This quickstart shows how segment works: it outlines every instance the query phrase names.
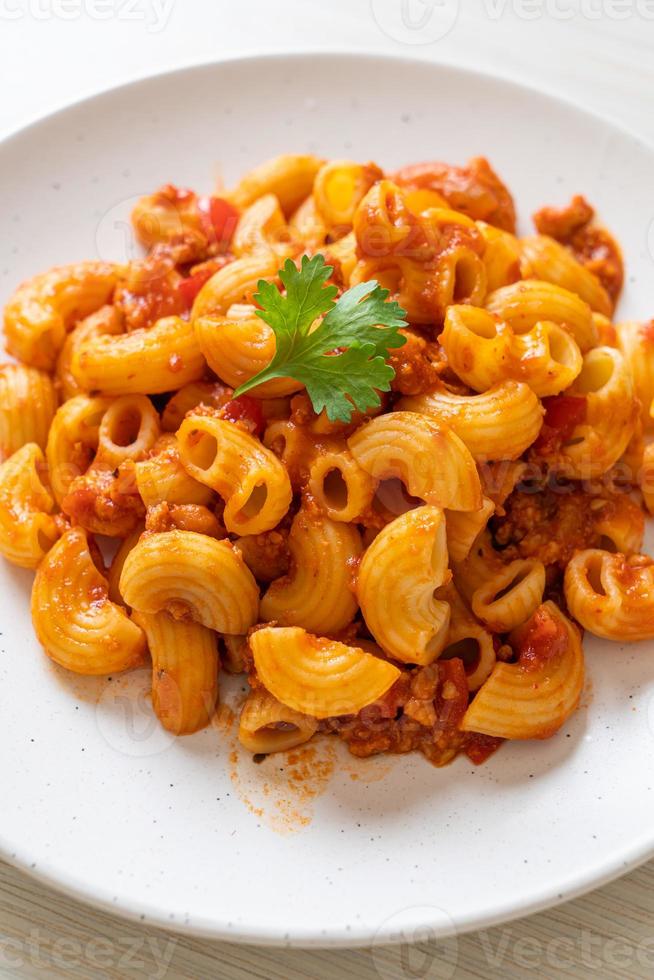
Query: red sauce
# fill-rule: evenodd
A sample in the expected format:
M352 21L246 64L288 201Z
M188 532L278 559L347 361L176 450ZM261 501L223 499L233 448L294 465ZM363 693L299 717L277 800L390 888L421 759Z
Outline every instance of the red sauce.
M254 435L260 436L263 431L265 421L260 401L246 395L242 395L227 402L220 411L220 417L229 421L241 423Z
M585 396L560 395L544 398L542 402L545 409L545 415L542 428L534 445L535 452L541 455L549 455L559 452L564 444L569 441L576 427L586 421L587 401Z
M225 199L213 196L203 196L198 199L197 207L200 215L201 225L209 243L220 243L227 245L231 241L238 222L238 211Z
M457 167L439 162L428 162L407 166L396 172L393 178L400 186L434 190L445 198L453 209L461 212L476 220L483 220L495 226L511 232L515 232L515 208L511 194L484 157L473 158L465 167Z
M565 625L558 619L553 616L545 606L540 606L533 615L514 635L514 644L518 657L519 666L526 671L539 671L550 661L561 657L567 649L569 642L569 637Z

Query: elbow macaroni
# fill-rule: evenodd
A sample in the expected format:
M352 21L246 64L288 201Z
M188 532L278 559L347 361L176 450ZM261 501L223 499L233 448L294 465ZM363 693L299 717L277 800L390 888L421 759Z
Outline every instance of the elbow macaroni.
M436 506L463 511L480 509L482 498L479 478L472 456L460 438L446 426L413 412L394 412L376 418L365 424L348 439L349 450L358 464L377 481L399 477L410 494Z
M214 711L218 696L218 678L219 664L216 634L196 622L177 620L164 611L153 614L133 611L131 619L144 631L152 661L152 701L155 712L163 727L176 735L190 734L208 726Z
M12 364L0 365L0 462L8 458L16 451L28 443L36 443L41 449L45 449L49 430L57 407L57 396L53 382L47 373L26 365Z
M120 579L120 591L127 605L140 612L152 614L166 611L179 620L190 619L218 632L234 634L243 633L255 623L258 610L258 592L255 581L237 550L229 542L219 541L197 532L175 530L167 532L145 534L126 558Z
M409 511L386 526L367 549L360 566L357 585L357 593L363 616L370 631L383 650L391 657L401 662L426 665L432 662L445 646L450 617L449 604L434 598L434 593L448 577L448 558L444 512L439 507L425 506Z
M53 515L55 501L44 483L40 471L45 470L45 460L41 448L34 443L28 443L16 451L7 461L0 465L0 554L14 564L28 568L36 568L59 536L59 526Z
M0 365L0 555L35 573L31 611L37 636L54 663L79 674L114 674L152 661L152 705L161 724L174 735L189 735L211 724L218 701L220 669L248 676L237 729L241 745L256 755L293 749L328 733L338 735L356 756L419 750L437 766L464 752L477 764L506 739L547 738L558 730L579 703L585 672L578 628L549 600L563 590L570 615L590 633L620 642L654 639L654 560L643 555L644 505L654 514L654 443L649 443L654 392L654 325L612 320L617 278L611 264L565 237L515 236L512 195L484 158L460 168L430 161L389 174L376 164L288 153L253 169L227 195L206 197L168 185L138 202L133 218L148 258L122 266L92 261L53 269L19 286L4 311L6 349L20 362ZM375 409L332 422L294 377L276 378L235 399L233 391L270 364L280 336L256 314L260 280L281 285L280 266L320 253L331 267L328 282L339 291L374 278L407 313L406 346L381 353L394 374ZM114 538L117 549L106 574L101 550Z
M124 609L109 599L107 580L94 563L85 531L80 528L72 528L65 533L49 552L37 570L32 596L32 613L37 636L49 657L67 670L86 675L109 675L136 667L143 662L146 644L143 632L127 615Z
M229 422L208 416L191 414L183 423L177 434L181 462L191 477L217 491L225 502L224 522L228 530L244 535L260 533L274 527L286 513L291 502L292 492L288 474L276 456L251 435Z
M487 311L468 306L452 305L447 310L444 330L440 338L452 368L463 381L476 391L483 392L502 382L510 380L526 382L535 394L541 397L557 394L572 384L582 369L582 355L573 337L562 327L552 322L540 321L525 333L516 333L510 324Z
M272 582L261 601L260 614L263 621L278 623L283 626L300 626L308 631L320 634L340 632L353 620L358 608L351 585L352 570L362 551L361 537L356 527L333 521L305 511L300 511L294 519L288 540L291 562L290 572L285 576Z

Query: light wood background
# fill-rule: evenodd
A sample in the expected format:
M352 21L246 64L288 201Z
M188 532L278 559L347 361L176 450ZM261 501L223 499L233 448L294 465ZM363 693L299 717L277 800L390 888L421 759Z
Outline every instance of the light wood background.
M460 0L457 20L445 36L433 42L417 28L400 38L387 12L398 0L295 0L251 0L237 5L231 0L158 0L163 14L155 15L154 0L111 0L111 16L95 17L93 0L81 0L62 18L53 0L34 5L34 0L0 0L0 76L9 95L0 99L0 135L77 97L143 74L240 52L343 48L409 55L493 71L552 91L614 118L654 143L654 3L641 0ZM36 883L0 862L0 977L105 978L152 977L243 980L339 980L427 980L479 978L645 978L654 977L654 862L594 893L546 913L437 946L349 951L292 951L259 949L189 939L141 927L87 908ZM411 0L416 24L427 8L419 0ZM643 206L654 208L653 195ZM457 0L442 0L446 8Z
M473 980L520 980L531 975L540 978L624 978L628 980L654 977L654 863L591 894L550 911L496 928L431 945L369 949L308 951L256 948L191 939L133 924L88 908L35 883L17 871L0 862L0 977L111 979L142 977L205 980L356 980Z

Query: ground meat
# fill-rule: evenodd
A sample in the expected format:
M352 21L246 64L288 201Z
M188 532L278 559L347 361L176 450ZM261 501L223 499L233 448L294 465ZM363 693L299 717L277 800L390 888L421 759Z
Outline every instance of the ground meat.
M589 223L594 216L594 208L580 195L574 195L569 203L565 207L544 206L533 214L534 225L539 233L553 238L562 243L568 243L576 232Z
M399 331L405 336L407 341L405 345L390 351L389 363L395 369L395 376L391 383L392 391L406 395L418 395L433 390L441 375L447 368L447 360L443 349L436 342L427 340L414 330L409 329Z
M514 491L504 504L505 516L492 518L491 525L495 546L502 550L502 558L507 561L536 557L546 565L556 565L563 569L570 560L576 550L599 546L602 537L595 527L596 515L591 505L594 498L573 484L563 483L554 487L548 486L541 488L520 487Z
M137 490L132 467L125 465L116 470L95 462L86 473L73 480L62 502L62 510L73 522L93 533L115 537L127 537L144 517L145 509Z
M117 287L115 295L115 306L124 318L127 331L152 326L158 319L168 316L179 315L186 310L186 302L178 287L182 278L176 270L173 258L158 246L143 260L130 263L127 279Z
M227 532L213 512L204 505L192 504L179 504L175 505L164 502L147 509L146 530L159 533L174 530L192 531L220 539L227 536Z
M541 605L525 624L512 634L512 642L516 651L520 668L526 671L539 671L550 661L562 656L568 648L569 640L568 632L562 620L553 616L546 605Z
M567 205L561 208L546 206L542 208L532 216L538 233L551 237L569 247L579 262L595 274L615 304L622 287L624 276L624 270L621 249L609 231L592 223L594 216L594 208L580 195L575 195Z
M393 175L393 181L404 187L430 189L442 195L453 209L461 212L476 220L481 220L510 232L515 232L515 207L509 191L484 157L478 157L470 160L466 166L458 167L439 162L427 162L403 167Z
M442 766L449 762L460 752L466 752L472 761L483 762L499 745L502 740L460 731L459 725L467 708L469 699L464 664L459 658L454 658L423 667L406 670L385 696L356 715L330 719L322 723L321 730L335 733L346 742L351 753L359 758L381 753L406 753L418 749L433 765Z
M621 291L624 279L624 269L621 251L616 241L607 229L597 226L587 226L574 236L570 243L573 252L578 260L590 271L595 274L615 304Z
M290 526L290 521L286 521L281 525L273 530L259 534L246 536L239 539L238 546L246 563L257 580L263 582L270 582L288 573L290 566L290 553L288 547L288 537Z

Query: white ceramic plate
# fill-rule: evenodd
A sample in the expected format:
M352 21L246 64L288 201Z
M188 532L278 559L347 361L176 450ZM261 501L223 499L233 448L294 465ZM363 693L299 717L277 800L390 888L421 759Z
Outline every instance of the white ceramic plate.
M478 769L462 759L439 771L418 756L357 762L328 742L311 759L271 757L258 767L237 750L227 720L194 737L171 741L155 726L145 697L146 673L108 682L71 677L49 664L33 638L29 614L30 575L0 564L0 853L10 861L78 897L142 920L212 937L269 943L352 945L410 937L423 928L438 936L489 925L561 901L624 871L654 853L654 742L650 718L654 671L651 646L611 646L589 638L586 643L590 689L583 707L557 737L547 742L509 745ZM315 55L242 60L188 70L132 84L73 106L11 137L0 148L0 289L3 301L20 280L54 264L96 256L119 259L135 253L126 222L133 199L167 181L209 190L219 172L230 182L253 164L283 151L308 151L393 165L430 158L459 162L486 153L515 193L523 224L541 202L565 202L573 191L586 193L624 245L628 274L622 314L652 315L654 265L648 246L654 152L613 126L553 99L496 79L423 63L367 57Z

